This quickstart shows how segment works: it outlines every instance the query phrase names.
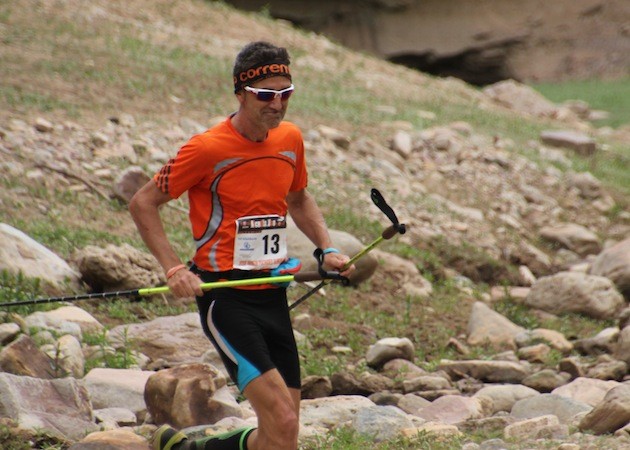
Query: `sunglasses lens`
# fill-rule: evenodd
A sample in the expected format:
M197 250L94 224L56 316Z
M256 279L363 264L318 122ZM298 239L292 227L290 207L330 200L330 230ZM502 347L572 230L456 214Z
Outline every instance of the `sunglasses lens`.
M284 100L286 100L292 95L293 91L294 90L290 90L290 91L283 92L281 95L281 99Z
M269 102L273 100L275 96L275 93L271 92L258 92L257 91L256 96L259 101Z

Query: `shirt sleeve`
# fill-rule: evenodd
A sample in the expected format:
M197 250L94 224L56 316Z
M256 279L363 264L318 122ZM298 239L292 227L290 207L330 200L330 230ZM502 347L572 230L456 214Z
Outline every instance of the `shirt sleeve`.
M171 159L155 174L153 178L156 184L161 191L168 194L173 198L179 198L182 194L201 181L207 174L209 163L207 156L208 152L204 151L204 143L201 135L195 135L185 144L180 149L175 157Z

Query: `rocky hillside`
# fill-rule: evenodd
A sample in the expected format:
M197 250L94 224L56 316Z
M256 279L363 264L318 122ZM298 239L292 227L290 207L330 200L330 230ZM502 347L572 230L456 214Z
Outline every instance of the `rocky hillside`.
M551 4L540 0L512 1L481 0L474 2L463 0L424 0L420 1L408 0L321 0L316 2L289 0L271 0L264 5L271 16L288 20L303 27L323 34L357 51L366 51L392 61L430 73L457 77L471 83L485 85L509 78L530 82L619 77L627 76L630 54L630 31L628 27L628 8L622 0L559 0ZM251 11L261 11L261 2L253 0L228 0L229 4Z
M0 269L4 271L1 291L5 302L41 296L132 289L163 284L163 275L141 243L125 207L130 195L194 133L201 131L235 107L229 88L230 60L248 40L263 38L286 44L294 56L297 90L287 117L303 128L311 175L310 185L334 230L335 244L352 255L378 236L389 220L369 201L369 188L377 187L410 230L361 259L361 274L351 289L332 286L294 312L294 326L301 338L304 378L301 444L306 448L325 448L344 426L376 448L443 445L447 448L535 448L556 445L566 448L621 448L628 444L630 336L628 301L630 297L630 221L627 174L628 129L596 129L589 120L599 113L578 102L555 106L524 85L508 81L478 91L458 81L435 79L351 52L326 40L261 17L244 15L219 4L203 2L89 2L68 0L53 3L11 2L2 7L1 48L0 166L4 175L0 195ZM3 415L22 429L5 424L0 437L44 429L61 448L87 449L93 441L107 442L115 448L146 448L146 437L158 423L169 422L201 434L207 427L228 428L254 420L248 402L240 402L203 337L191 301L176 302L166 297L133 302L85 302L4 310L0 333L0 384ZM163 210L169 233L183 259L193 252L186 225L185 199ZM208 402L185 412L170 404L159 388L180 389L182 398L209 398ZM294 233L291 249L306 262L312 249ZM185 388L208 376L215 381L204 392ZM297 285L290 293L297 300L307 288Z

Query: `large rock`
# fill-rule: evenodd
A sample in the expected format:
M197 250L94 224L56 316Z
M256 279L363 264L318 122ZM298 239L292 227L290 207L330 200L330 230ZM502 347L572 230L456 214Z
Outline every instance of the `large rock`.
M96 292L130 290L161 285L166 281L161 267L157 261L152 255L136 249L127 243L120 246L111 244L103 248L95 246L87 246L76 252L73 257L84 281Z
M570 223L566 223L561 225L544 227L540 230L541 237L555 244L557 244L583 256L591 254L598 254L601 250L601 245L598 236L594 233L581 225Z
M372 408L376 404L364 396L338 396L308 400L303 400L301 403L300 420L301 426L311 426L332 429L342 423L352 421L358 411L364 408Z
M570 149L583 156L592 156L597 150L596 142L586 134L572 130L548 130L541 133L541 140L546 144L558 147Z
M498 350L503 349L516 350L515 337L526 330L522 327L518 326L502 315L494 311L485 304L481 302L475 302L472 309L468 324L468 336L467 340L468 344L478 346L489 345Z
M596 275L605 277L611 280L620 292L625 296L626 300L630 301L630 237L606 249L598 255L591 265L589 273Z
M38 311L28 315L25 319L25 323L30 329L34 328L52 331L58 334L69 334L81 339L84 332L93 333L103 330L103 326L95 318L85 311L80 308L73 306L65 306L49 311Z
M418 297L429 297L433 292L433 288L431 283L422 276L416 264L409 260L405 259L393 254L376 249L370 253L379 261L379 271L385 278L389 280L401 290L401 294Z
M610 390L599 404L588 414L583 418L579 425L580 430L588 430L597 434L601 434L613 432L630 422L630 385L626 384L622 384Z
M617 327L611 327L601 330L596 336L582 338L575 341L575 347L576 351L583 355L595 356L603 354L610 354L614 352L620 337L620 329Z
M545 437L544 433L548 434L552 433L556 430L560 429L561 425L557 417L553 415L545 415L516 422L505 427L504 432L505 438L516 441L521 441L529 439L543 438ZM564 431L564 436L568 435L568 431Z
M117 178L113 186L113 192L114 196L122 201L126 204L130 201L134 194L152 178L140 167L136 166L132 166L125 169Z
M531 345L536 342L545 342L552 348L557 350L564 354L570 353L573 349L574 345L560 332L553 330L541 328L531 330L527 330L516 336L516 344L520 347Z
M514 405L511 411L511 415L518 419L528 419L548 415L556 415L562 424L571 424L575 417L579 414L591 411L591 406L566 397L552 394L540 394L542 395L530 397L517 401Z
M476 392L473 396L476 397L486 397L492 400L493 405L492 414L501 411L510 412L514 404L518 401L527 398L540 395L539 392L531 388L518 384L506 384L502 385L488 385Z
M313 255L315 247L311 241L298 229L293 220L289 218L287 222L289 232L288 234L287 243L290 255L299 259L302 263L302 271L317 271L317 262ZM364 246L360 241L353 236L345 232L331 229L329 231L333 244L339 251L352 257L363 250ZM378 266L378 262L372 254L368 253L355 262L356 269L352 274L350 278L352 284L358 284L370 278Z
M407 338L397 338L391 337L381 339L376 344L369 346L366 356L366 361L369 366L379 368L390 360L399 359L401 358L406 360L413 361L414 355L414 347L412 342Z
M45 353L40 350L32 339L26 335L21 335L20 337L4 348L0 352L0 369L11 374L46 379L51 379L61 374L61 369L55 366L54 361Z
M70 267L67 262L62 259L57 255L22 232L4 223L0 223L0 270L6 270L11 273L16 274L20 273L30 278L38 278L58 288L62 287L67 280L78 286L80 274Z
M579 313L598 319L613 319L624 306L624 299L609 279L602 277L573 272L561 272L551 276L540 278L532 287L524 303L532 307L556 314L569 313Z
M242 417L243 414L238 404L227 388L227 382L223 375L215 368L206 364L187 364L159 371L149 378L145 388L144 396L147 407L155 423L160 424L168 423L178 428L214 423L226 417Z
M602 182L589 172L584 172L580 173L571 173L567 175L567 186L577 188L581 197L591 200L597 199L603 195L604 191L603 192Z
M630 365L630 325L628 325L620 332L617 348L615 352L615 357L620 360L625 362Z
M160 360L164 361L164 366L170 366L183 363L199 362L212 345L202 330L199 314L191 312L176 316L170 316L160 317L151 321L143 323L121 325L113 328L107 337L115 348L123 347L132 341L136 349L154 361Z
M394 385L393 381L388 377L378 374L373 374L368 372L364 372L357 377L352 372L340 372L332 375L330 379L332 387L332 395L363 395L367 396L376 392L389 391L393 389Z
M469 376L478 380L491 383L519 383L531 373L531 367L527 364L517 362L507 361L466 360L462 361L456 361L442 360L436 369L443 370L453 378L457 379Z
M413 426L412 420L403 412L399 409L391 406L376 406L359 409L357 413L352 420L352 428L360 434L371 436L374 442L382 442L387 440L394 439L400 435L403 429L407 429Z
M498 82L484 88L483 93L497 103L510 109L524 113L542 117L552 117L556 112L556 106L535 90L526 85L510 79Z
M76 378L80 378L84 377L85 359L82 349L81 342L75 337L71 335L64 335L59 338L55 344L50 344L46 346L46 352L55 363L57 372L59 377L66 376L71 376Z
M128 429L114 429L116 430L100 431L92 433L73 445L67 450L149 450L150 448L146 439Z
M432 421L447 424L456 424L467 420L480 418L484 416L484 402L481 398L475 397L468 397L456 395L445 395L435 400L429 405L419 410L416 415L428 421Z
M76 440L82 438L85 434L99 429L92 419L92 412L88 393L82 382L72 378L50 380L0 373L0 416L9 418L17 422L23 428L38 431L44 431L67 439Z
M608 391L620 385L618 381L607 381L580 377L567 384L554 389L551 393L555 395L566 397L571 399L594 407L603 400Z
M121 407L131 410L138 417L142 419L146 414L147 409L144 398L144 392L146 384L149 378L155 372L125 369L94 368L84 378L85 385L89 393L94 409L102 409L116 407Z

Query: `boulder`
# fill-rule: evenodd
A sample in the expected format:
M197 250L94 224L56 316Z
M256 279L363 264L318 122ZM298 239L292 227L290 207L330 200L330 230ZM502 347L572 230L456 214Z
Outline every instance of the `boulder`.
M621 293L625 296L626 300L630 301L630 237L606 249L598 255L592 263L590 267L589 273L593 275L602 276L610 279Z
M352 427L357 433L370 436L376 442L381 442L397 438L401 434L402 430L412 427L413 423L406 413L397 408L390 406L380 406L376 405L374 406L359 409L352 419Z
M33 340L27 335L21 335L20 337L5 347L0 352L0 368L2 371L16 375L47 379L51 379L61 374L60 368L54 366L56 362L38 348Z
M492 400L493 405L492 414L494 414L500 411L510 412L513 406L517 401L534 396L540 395L539 392L531 388L517 384L499 384L495 385L489 384L478 391L472 396L477 397L486 397Z
M238 404L227 388L227 381L218 370L208 364L185 364L172 368L161 370L149 377L144 392L144 397L148 410L156 425L167 423L177 428L182 428L216 422L226 417L242 417L243 414Z
M122 201L127 205L135 193L151 179L140 166L131 166L122 171L116 180L113 187L113 192L114 196Z
M561 272L554 275L541 278L534 284L524 302L528 306L555 314L570 313L580 313L597 319L610 319L615 318L625 304L623 297L616 289L612 282L607 278L575 272Z
M484 416L484 402L481 398L458 396L460 395L447 395L437 399L427 406L419 410L416 415L426 420L451 425L466 421L466 420L479 418Z
M86 432L96 431L99 427L92 421L92 411L88 392L81 381L71 378L48 380L4 373L0 373L0 416L12 419L19 424L21 428L37 431L44 431L63 438L74 440L82 438Z
M443 370L454 379L458 379L467 376L474 378L481 381L493 383L519 383L531 373L530 365L517 362L507 361L466 360L458 361L442 360L437 367L438 370Z
M351 421L359 410L375 406L374 402L363 396L351 396L343 395L339 396L308 400L303 400L301 403L300 420L301 426L314 426L329 429L336 427L341 423L345 423Z
M575 417L579 414L591 411L591 406L569 398L551 394L540 394L542 395L530 397L517 401L514 405L511 411L511 416L520 419L528 419L548 415L555 415L564 424L571 424Z
M557 244L578 254L584 256L591 254L598 254L601 250L601 245L598 236L594 233L581 225L570 223L560 224L560 225L544 227L540 230L541 237L552 243Z
M468 323L468 344L478 346L489 345L498 350L516 349L515 338L517 335L525 331L525 329L515 324L505 317L493 310L485 304L481 302L474 303Z
M118 246L111 244L103 248L90 245L74 253L73 258L85 282L96 292L130 290L161 285L166 281L161 267L155 258L150 254L139 250L128 244Z
M607 392L603 400L592 409L580 422L579 429L591 431L597 434L602 434L614 432L625 425L630 421L630 385L626 384L622 384L613 388Z
M589 405L593 407L600 403L604 398L607 392L620 384L615 381L608 381L579 377L569 383L554 389L551 393L555 395L563 396L582 403Z
M317 262L313 255L315 248L314 244L298 229L293 220L289 218L287 222L288 231L287 246L288 244L289 255L298 258L302 263L302 272L317 271ZM353 236L345 232L331 229L329 233L334 246L341 252L351 257L357 254L364 249L364 245L357 239ZM378 265L376 258L372 254L368 253L355 262L356 269L350 277L351 283L355 285L360 283L370 278L375 271Z
M144 398L144 392L147 381L155 372L126 369L96 368L91 370L84 378L85 385L88 391L94 408L101 409L115 407L121 407L131 410L141 421L145 417L147 408Z
M68 281L72 284L79 286L80 274L76 271L64 260L47 248L34 240L21 231L4 223L0 223L0 269L16 275L20 273L29 278L38 278L59 289L65 286Z
M417 266L413 262L390 253L382 251L378 249L374 249L371 253L379 263L379 270L385 278L390 280L394 285L399 286L402 295L426 298L430 296L433 292L433 287L431 283L422 276Z
M131 341L136 349L154 361L163 360L165 367L183 363L199 362L204 355L213 346L202 331L199 314L192 312L174 316L166 316L157 318L151 321L141 323L120 325L111 329L108 335L108 339L115 348L122 348Z
M377 343L369 347L366 356L366 362L370 367L379 368L389 361L400 358L413 361L415 350L412 342L407 338L397 338L392 337L379 340Z
M91 433L76 443L70 446L68 450L149 450L150 448L146 439L139 435L128 429L117 429L115 430L100 431Z
M591 156L596 152L597 148L596 141L584 133L572 130L546 130L541 133L541 139L543 143L553 146L558 147L571 149L576 153L583 156Z

